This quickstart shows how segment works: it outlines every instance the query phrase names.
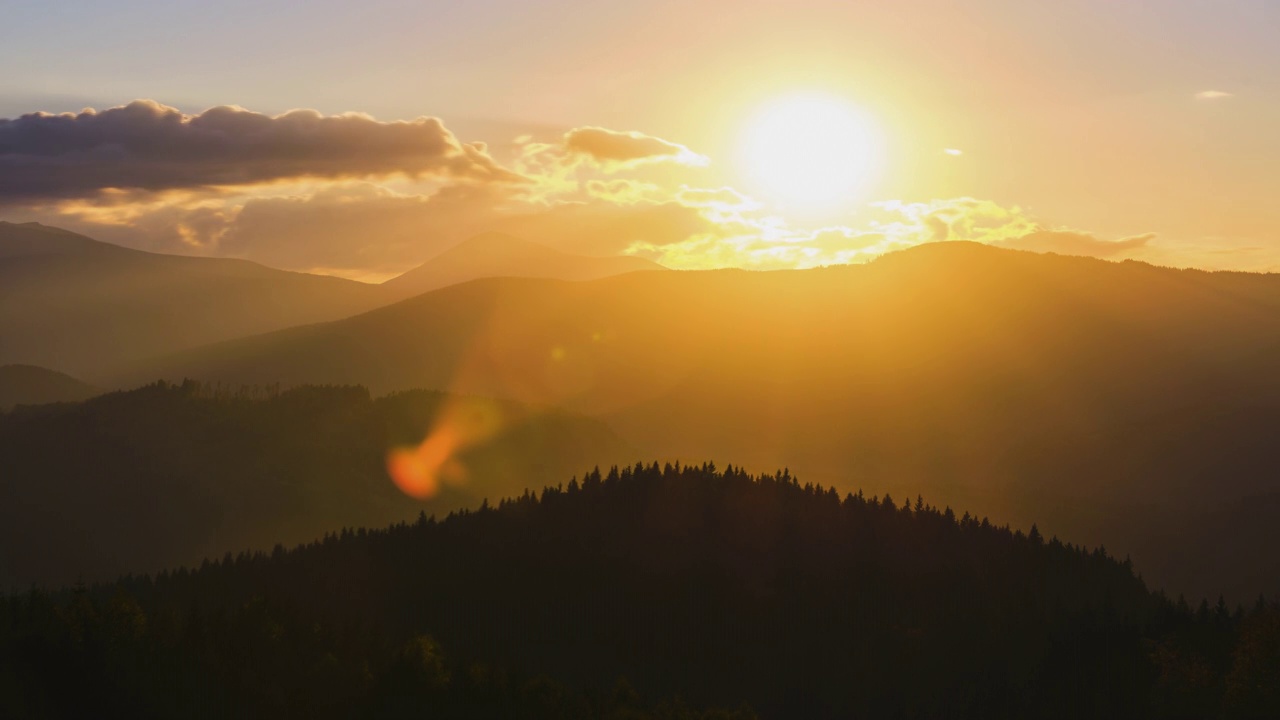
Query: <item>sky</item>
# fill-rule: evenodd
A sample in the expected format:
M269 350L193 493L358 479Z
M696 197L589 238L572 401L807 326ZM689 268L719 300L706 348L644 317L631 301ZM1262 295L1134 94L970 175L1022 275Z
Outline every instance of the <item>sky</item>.
M333 2L0 1L0 219L57 224L111 242L162 252L243 257L274 266L376 280L404 271L470 235L494 229L585 254L635 253L675 267L799 267L861 260L924 241L968 239L1024 248L1215 269L1280 270L1280 38L1280 4L1271 0L1011 0L863 2L615 1Z

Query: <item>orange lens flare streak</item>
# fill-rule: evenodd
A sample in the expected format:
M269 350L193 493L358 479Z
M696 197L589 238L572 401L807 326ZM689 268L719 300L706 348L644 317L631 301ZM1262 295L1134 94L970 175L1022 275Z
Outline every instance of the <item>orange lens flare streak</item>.
M565 308L559 304L549 307L512 306L494 310L458 361L447 391L456 394L445 400L420 444L391 448L386 456L386 470L393 483L408 496L421 500L431 500L447 487L467 483L468 473L464 458L468 450L497 439L499 435L556 405L564 405L586 394L596 383L597 368L593 353L586 349L607 343L608 334L599 328L586 332L570 332L550 345L534 331L558 320ZM485 398L480 395L509 398L523 405L518 406Z
M415 446L393 448L387 453L386 467L388 474L397 487L408 496L423 500L434 498L446 485L462 485L467 479L467 470L460 456L468 449L485 442L497 435L508 422L502 408L497 402L480 398L457 398L446 401L432 427L422 442Z

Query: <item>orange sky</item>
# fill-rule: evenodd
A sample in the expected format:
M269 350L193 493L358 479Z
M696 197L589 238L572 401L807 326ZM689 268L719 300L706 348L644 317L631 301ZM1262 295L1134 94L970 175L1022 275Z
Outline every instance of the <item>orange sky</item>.
M0 123L0 219L49 221L113 242L159 251L246 257L272 265L376 279L404 271L470 234L496 228L579 253L638 253L676 267L788 267L859 261L896 247L945 238L1211 268L1279 270L1280 113L1280 7L1263 1L1075 2L844 2L520 3L491 0L455 7L373 0L356 12L343 3L317 2L302 13L281 4L227 2L218 13L135 0L107 8L87 3L74 14L22 2L0 34L0 62L35 69L0 81L0 117L98 108L94 116ZM753 118L797 95L821 97L851 110L875 157L856 173L861 180L818 208L799 208L785 190L813 179L784 160L843 142L838 131L771 128L773 164L797 173L794 181L760 182L762 140L751 135ZM139 98L155 98L126 112L102 113ZM373 115L332 123L347 111ZM248 109L201 114L221 104ZM318 112L279 117L298 106ZM851 128L848 114L832 121Z

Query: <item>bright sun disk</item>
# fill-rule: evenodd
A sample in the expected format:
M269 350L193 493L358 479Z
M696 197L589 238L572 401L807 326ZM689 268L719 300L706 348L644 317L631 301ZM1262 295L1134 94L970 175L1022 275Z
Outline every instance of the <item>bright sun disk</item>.
M878 168L881 152L881 138L875 123L865 112L839 97L822 94L805 94L779 98L766 105L749 120L740 143L740 163L752 192L790 212L811 215L828 214L846 209L861 199Z

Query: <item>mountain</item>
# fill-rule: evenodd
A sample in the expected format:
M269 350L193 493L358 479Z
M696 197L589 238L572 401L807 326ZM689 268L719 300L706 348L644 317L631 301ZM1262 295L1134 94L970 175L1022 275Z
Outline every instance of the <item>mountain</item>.
M95 388L67 375L35 366L23 365L0 365L0 411L8 410L16 405L34 405L61 402L72 402L86 399L101 392Z
M0 364L18 363L39 365L95 380L111 369L146 357L284 327L344 317L383 304L384 292L379 287L335 278L275 270L242 260L171 256L138 251L104 243L71 232L33 223L0 223Z
M0 221L0 260L53 256L109 256L126 250L117 246L102 242L62 229L34 222L16 223Z
M1280 466L1270 433L1280 420L1280 275L1202 272L1015 251L965 243L937 243L889 255L867 265L778 272L739 271L634 273L581 283L531 279L489 279L451 286L355 317L201 348L142 367L141 376L251 383L360 383L378 392L420 386L560 405L604 419L627 440L663 458L735 457L753 470L785 467L845 490L853 482L873 493L926 494L943 501L1131 553L1154 583L1173 591L1247 598L1280 589Z
M384 287L400 299L479 278L500 277L549 278L577 281L589 280L636 271L665 269L660 265L641 258L626 256L592 257L564 253L545 246L497 233L486 233L460 243L420 266L384 283Z
M431 392L406 392L374 399L362 388L223 388L188 382L181 385L155 384L128 392L107 394L82 403L19 408L0 417L0 591L33 583L52 584L109 579L126 572L152 571L234 551L313 540L332 528L394 523L418 515L477 505L483 497L518 493L594 467L631 461L637 454L597 421L546 408ZM406 496L388 477L389 458L423 444L396 475L402 485L424 499Z
M0 357L0 363L34 364L97 380L145 358L283 328L342 318L426 291L482 277L544 277L571 280L585 280L662 267L639 257L580 257L496 233L478 236L445 252L420 267L379 286L330 277L276 270L243 260L178 256L143 252L101 242L68 231L38 224L0 222Z
M1280 713L1280 604L1259 602L1250 610L1203 604L1196 610L1147 591L1130 566L1099 549L1087 549L928 505L850 494L801 482L786 473L754 478L733 467L654 465L615 470L449 516L374 530L345 530L296 549L231 556L186 569L49 595L34 590L0 600L0 715L199 717L456 717L693 719L898 717L903 718L1262 718ZM688 707L744 708L703 714Z

